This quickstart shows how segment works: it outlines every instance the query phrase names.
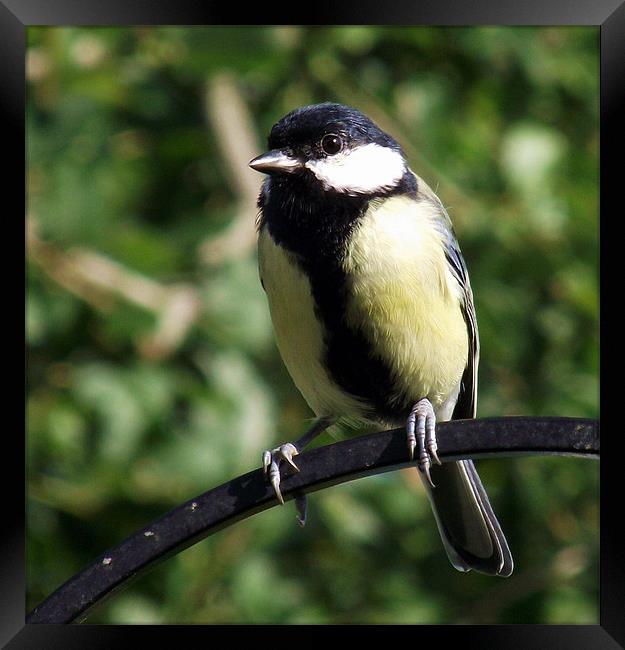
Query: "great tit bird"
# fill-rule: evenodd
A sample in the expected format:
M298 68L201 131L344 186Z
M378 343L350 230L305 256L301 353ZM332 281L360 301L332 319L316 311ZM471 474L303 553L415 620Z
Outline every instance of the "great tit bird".
M268 139L269 151L249 162L252 168L267 174L259 197L258 244L260 278L266 292L279 351L291 377L318 419L302 438L263 453L263 467L281 503L280 466L284 461L296 467L293 459L315 436L338 421L350 425L406 426L409 458L415 457L429 497L445 549L453 566L460 571L474 570L491 575L510 576L514 561L472 460L441 464L436 452L435 421L475 417L479 347L477 323L468 272L446 210L434 192L409 167L400 145L357 109L334 103L324 103L296 109L274 124Z

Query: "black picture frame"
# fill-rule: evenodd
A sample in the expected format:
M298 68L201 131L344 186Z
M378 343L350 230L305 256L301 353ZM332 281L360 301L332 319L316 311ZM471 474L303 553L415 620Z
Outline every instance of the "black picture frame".
M11 200L2 225L10 231L4 241L11 241L24 224L16 216L25 204L25 73L26 27L36 25L231 24L279 24L377 24L450 25L600 25L601 69L601 208L618 203L610 201L610 195L619 191L621 180L616 177L622 167L622 128L625 98L625 5L623 0L463 0L397 1L386 6L379 2L320 2L282 6L268 3L249 6L193 0L130 0L102 3L73 0L0 0L0 106L5 144L5 192ZM24 441L11 426L4 434L3 521L0 532L0 643L8 643L7 648L115 648L150 640L183 644L208 643L210 639L202 626L106 626L84 625L61 626L25 625L25 527L23 494L18 486L24 484ZM619 530L621 502L618 486L612 489L618 476L619 453L608 437L601 465L601 588L599 625L419 626L417 643L428 643L430 634L433 643L461 642L463 647L596 649L625 647L625 567L622 538ZM277 642L264 631L250 629L257 642ZM3 277L15 278L15 263L6 255L8 269ZM299 642L298 635L286 630L283 642ZM19 318L10 318L16 328L22 324ZM222 631L234 636L233 627ZM379 633L388 635L388 628L380 628ZM613 440L624 438L614 431ZM17 386L14 373L9 382ZM21 290L20 282L12 282Z

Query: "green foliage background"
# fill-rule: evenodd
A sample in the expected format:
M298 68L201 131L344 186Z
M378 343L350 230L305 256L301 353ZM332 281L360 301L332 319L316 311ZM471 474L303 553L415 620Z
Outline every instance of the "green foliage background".
M28 369L27 436L28 610L111 545L184 500L259 465L261 450L301 434L311 414L279 361L256 268L255 248L210 264L200 251L241 212L241 195L227 169L215 124L206 118L204 95L212 80L226 73L250 112L259 154L271 125L294 107L327 99L355 105L381 123L405 146L413 167L437 191L449 209L471 273L482 342L478 414L598 416L598 30L594 28L175 28L30 28L28 60L28 222L40 243L29 251L27 307ZM292 507L271 510L215 535L167 561L92 613L88 622L144 623L199 622L598 623L598 464L574 458L532 458L482 461L481 473L515 556L516 571L508 581L454 571L448 562L415 470L361 480L314 495L307 528L298 529ZM192 326L169 351L148 344L159 325L157 312L114 290L71 284L76 269L61 262L78 251L96 255L163 287L186 285L202 299ZM250 199L243 207L252 222L257 210Z

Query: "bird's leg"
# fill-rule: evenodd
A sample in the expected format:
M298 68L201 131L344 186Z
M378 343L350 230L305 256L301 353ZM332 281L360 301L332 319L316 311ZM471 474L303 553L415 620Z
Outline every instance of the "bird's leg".
M430 475L431 458L440 466L441 462L437 454L437 446L435 430L436 418L432 403L426 398L422 398L412 408L406 424L408 447L411 461L413 460L415 450L418 446L418 469L426 475L431 486L435 487Z
M281 479L280 466L284 460L297 471L300 471L292 458L297 455L317 436L325 430L334 422L334 418L326 416L316 419L312 426L298 439L293 443L285 443L271 450L263 451L262 460L264 473L273 487L276 496L280 503L285 504L280 488ZM298 511L298 520L301 526L305 525L307 504L305 495L299 495L296 499L296 507Z

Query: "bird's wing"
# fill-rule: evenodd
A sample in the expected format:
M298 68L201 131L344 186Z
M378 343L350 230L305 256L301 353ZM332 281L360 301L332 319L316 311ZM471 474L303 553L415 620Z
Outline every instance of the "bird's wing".
M469 343L468 361L461 382L460 390L452 418L457 419L474 418L476 414L477 402L477 376L479 360L479 339L477 321L470 282L467 268L452 230L450 240L446 246L446 256L452 272L462 289L463 300L462 305L463 314L467 327Z

